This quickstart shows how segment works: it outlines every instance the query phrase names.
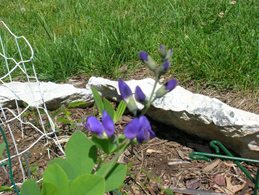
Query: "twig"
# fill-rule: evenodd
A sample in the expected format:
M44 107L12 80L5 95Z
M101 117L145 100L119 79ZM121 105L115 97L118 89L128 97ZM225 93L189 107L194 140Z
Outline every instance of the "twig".
M196 190L184 188L177 188L171 187L170 189L174 192L187 194L188 195L226 195L228 194L213 192L201 190Z

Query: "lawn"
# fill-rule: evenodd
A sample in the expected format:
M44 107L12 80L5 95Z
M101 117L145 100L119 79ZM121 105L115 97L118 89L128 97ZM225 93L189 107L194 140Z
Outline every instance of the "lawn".
M168 48L172 48L174 52L171 68L171 77L177 77L181 83L192 79L197 83L201 82L207 85L226 89L249 90L258 90L259 84L259 1L249 0L237 1L221 0L126 0L43 0L39 1L19 0L3 0L0 5L0 20L4 21L15 34L25 36L31 44L34 50L34 64L40 80L64 81L71 76L82 75L91 75L107 77L116 79L120 77L119 69L123 64L127 65L130 74L134 74L134 69L141 65L138 55L139 50L143 50L151 54L156 59L158 59L157 47L162 44ZM4 67L0 67L2 71L6 71ZM7 52L12 52L12 46Z

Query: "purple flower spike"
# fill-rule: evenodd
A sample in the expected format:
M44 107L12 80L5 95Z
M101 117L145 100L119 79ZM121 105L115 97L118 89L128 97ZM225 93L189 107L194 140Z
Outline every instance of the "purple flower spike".
M139 54L140 59L143 61L148 61L148 54L144 51L140 51Z
M142 103L143 101L144 103L146 99L145 94L144 94L139 86L137 86L135 90L135 98L137 101Z
M119 84L119 88L121 95L122 99L127 103L127 100L133 95L131 90L127 84L121 79L118 80Z
M178 80L176 79L172 79L168 81L165 85L165 87L166 85L165 90L169 90L169 91L173 90L176 86L178 82Z
M103 114L102 124L93 116L88 117L85 126L88 131L90 131L91 130L94 135L101 139L106 139L114 134L115 128L115 126L112 119L106 111L104 109Z
M134 118L124 129L124 133L127 138L131 140L137 140L138 143L143 144L141 143L146 143L151 139L155 138L155 134L152 130L150 124L148 120L145 116L141 116L138 120L138 118Z

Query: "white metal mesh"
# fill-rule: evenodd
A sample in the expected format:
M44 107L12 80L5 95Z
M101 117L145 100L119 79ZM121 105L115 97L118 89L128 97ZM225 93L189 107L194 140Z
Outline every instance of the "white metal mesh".
M28 40L23 36L17 36L11 32L11 31L3 21L0 21L0 44L1 42L0 51L0 86L8 89L16 97L13 101L15 106L12 109L7 106L3 107L0 101L0 126L4 129L6 134L8 134L9 138L8 146L15 152L11 154L11 162L19 162L20 175L23 177L22 181L24 182L26 178L23 154L27 151L29 151L39 142L45 142L46 148L48 152L48 156L50 157L50 151L48 147L48 143L51 139L56 145L59 150L64 154L63 150L56 135L54 124L47 111L40 85L36 73L33 62L34 52ZM22 80L27 82L30 89L31 95L30 95L33 99L26 108L22 107L20 100L16 94L24 93L13 86L15 85L14 80L18 80ZM39 117L38 126L25 119L27 117L22 117L22 114L27 112L32 106L38 114ZM24 132L29 128L34 129L33 134L37 135L35 140L33 142L23 143L22 151L19 146L22 142L18 137L24 139ZM40 97L32 90L31 83L38 83L37 93L40 93ZM0 92L0 100L8 97ZM8 157L4 159L0 159L0 163L8 161ZM3 166L5 174L9 175L8 170ZM46 129L46 121L48 121L50 128ZM43 106L37 106L39 101L41 102ZM4 142L2 138L0 142ZM45 118L43 121L43 114ZM27 93L22 95L28 95Z

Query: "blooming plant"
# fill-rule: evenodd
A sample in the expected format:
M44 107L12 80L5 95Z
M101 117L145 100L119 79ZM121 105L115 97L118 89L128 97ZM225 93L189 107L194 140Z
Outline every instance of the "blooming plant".
M162 59L162 64L158 70L156 62L144 51L139 52L139 58L155 73L155 83L149 100L138 85L136 88L134 97L129 86L120 78L118 82L119 88L123 101L120 103L116 113L109 101L104 98L102 99L96 89L91 88L94 96L95 102L99 110L103 121L99 121L94 115L87 118L85 125L86 131L91 131L92 135L91 141L82 131L76 131L71 137L67 143L65 150L65 158L57 158L49 162L48 167L44 172L43 179L42 192L34 180L27 180L22 186L21 191L21 195L74 195L89 194L102 195L106 192L112 191L120 187L123 182L126 175L127 167L116 162L119 157L126 149L131 144L144 144L155 137L155 133L152 130L148 119L144 116L150 106L155 99L160 98L175 88L177 84L177 79L172 79L163 85L155 92L156 86L161 75L165 74L169 69L173 53L171 49L167 50L164 46L159 46L159 52ZM124 128L123 135L118 137L115 133L115 124L123 114L126 107L133 113L135 118ZM137 106L135 100L145 105L139 117L137 117ZM106 163L106 159L113 154L115 154L113 158L110 162ZM103 153L98 156L98 149Z

